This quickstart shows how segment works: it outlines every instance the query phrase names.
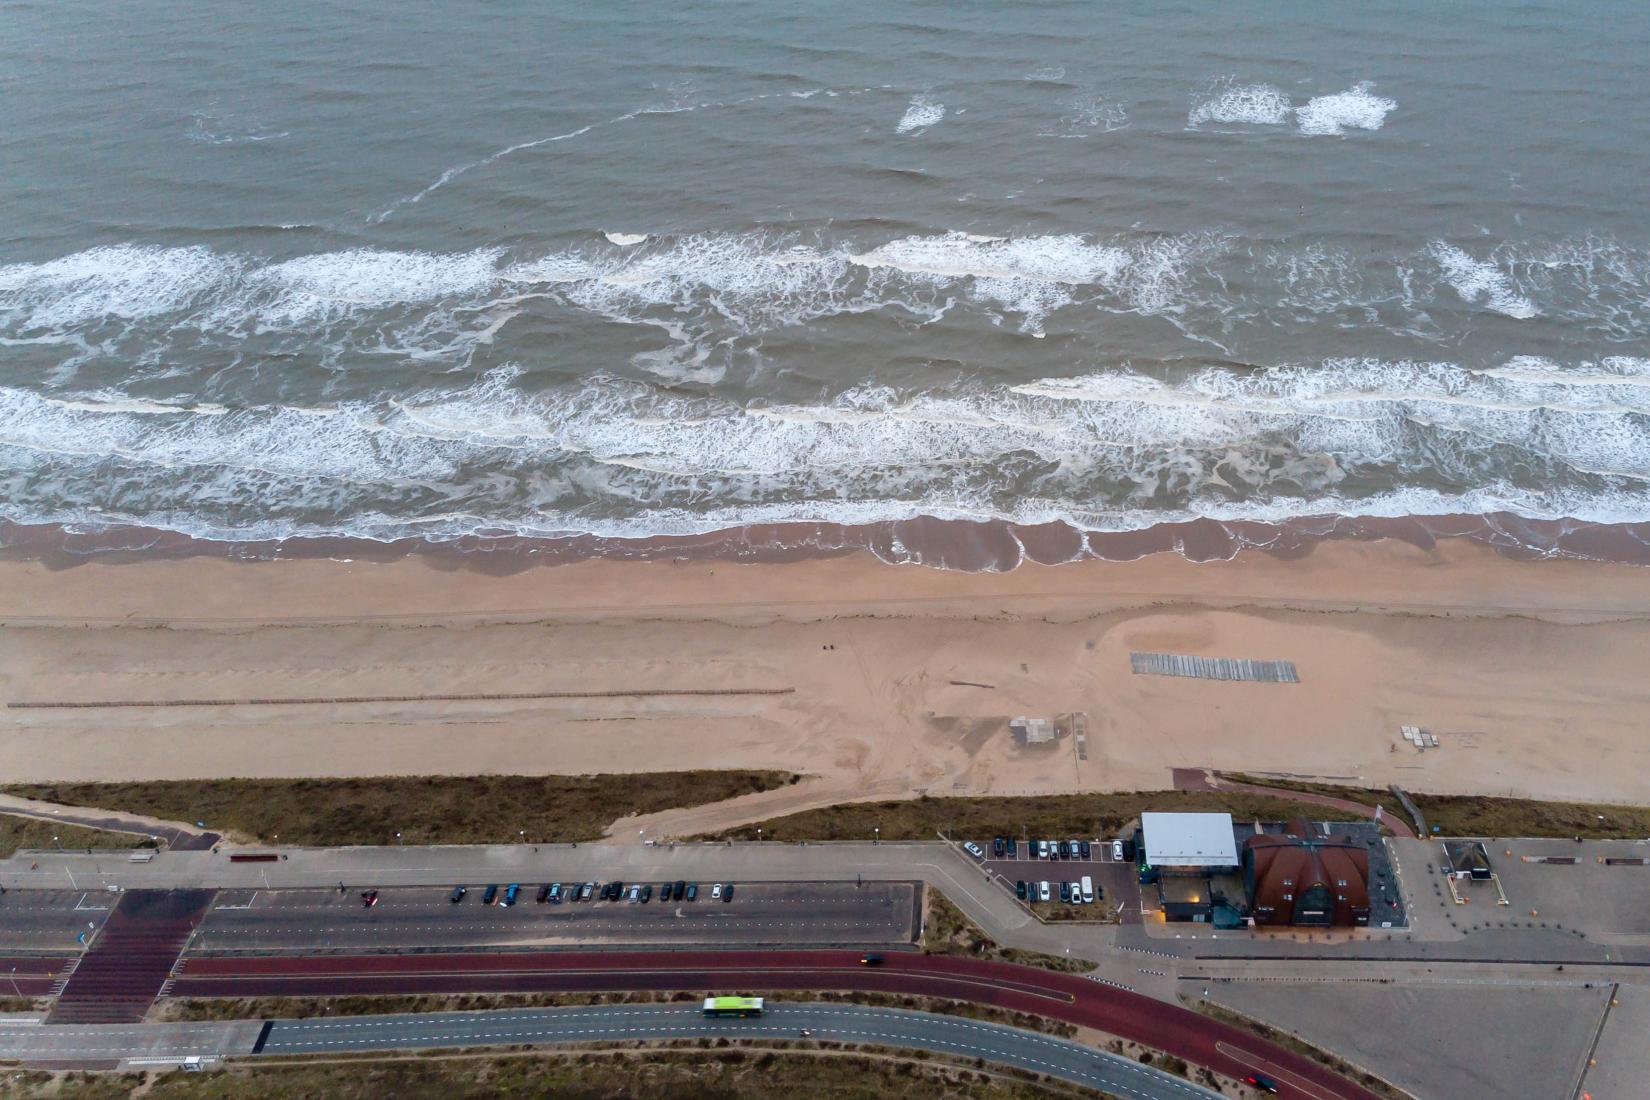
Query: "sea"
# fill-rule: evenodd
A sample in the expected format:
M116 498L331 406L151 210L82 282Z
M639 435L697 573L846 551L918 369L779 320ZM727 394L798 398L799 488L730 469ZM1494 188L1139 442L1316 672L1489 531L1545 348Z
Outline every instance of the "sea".
M83 546L574 545L872 545L889 558L993 569L1014 564L1033 531L1038 560L1213 537L1212 556L1289 531L1472 533L1529 553L1641 558L1650 535L1650 4L1556 3L832 3L166 3L6 0L0 10L0 513L7 544ZM932 548L983 530L994 547L976 560Z

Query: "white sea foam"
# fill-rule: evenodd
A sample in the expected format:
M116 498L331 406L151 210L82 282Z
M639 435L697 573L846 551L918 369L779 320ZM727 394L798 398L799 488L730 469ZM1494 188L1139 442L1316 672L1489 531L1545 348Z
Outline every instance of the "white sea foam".
M616 232L605 232L604 236L610 243L622 247L626 247L642 243L648 239L648 234L635 234Z
M912 98L906 110L896 125L896 133L903 134L920 133L944 119L946 109L944 105L926 94L918 94Z
M1475 259L1460 248L1442 241L1434 241L1430 246L1430 253L1442 270L1445 279L1465 302L1483 305L1492 310L1517 319L1527 319L1535 316L1538 310L1528 298L1517 292L1511 278L1493 264Z
M1295 111L1298 126L1302 133L1320 135L1341 135L1349 128L1377 130L1383 125L1386 115L1397 107L1396 101L1372 94L1373 83L1366 81L1340 93L1315 97Z
M8 470L29 470L29 491L8 498L13 519L91 515L83 490L34 499L40 484L87 485L86 469L121 470L120 519L150 523L163 516L197 534L236 529L234 515L291 512L260 521L299 534L303 513L331 515L329 531L369 536L463 528L661 533L788 519L858 522L920 514L1039 522L1053 517L1107 530L1194 516L1269 519L1328 512L1383 515L1498 510L1616 522L1650 502L1650 399L1642 366L1509 363L1505 373L1467 371L1448 363L1338 360L1245 373L1215 366L1173 382L1129 373L1050 379L1013 388L915 394L868 385L819 404L744 406L602 377L560 392L525 392L515 371L497 370L467 389L430 391L389 403L351 402L328 408L186 408L113 394L50 395L0 388L0 453ZM1350 486L1419 469L1442 487L1353 491ZM1488 472L1485 455L1500 451L1517 481ZM394 519L394 500L416 501L407 518Z
M110 318L135 319L177 312L234 275L238 264L200 246L173 248L120 245L92 249L42 263L20 263L0 266L0 317L19 324L22 329L54 329Z
M1257 125L1278 125L1286 122L1292 105L1288 96L1280 87L1265 83L1241 83L1232 78L1226 78L1215 82L1194 96L1188 115L1188 126L1194 129L1209 123Z
M398 304L435 302L446 298L475 295L489 286L498 278L497 261L501 250L490 249L448 254L355 249L305 256L249 271L245 281L257 300L254 310L260 323L276 327L294 327L337 318L361 308L378 308ZM231 310L239 303L228 303Z
M1036 68L1026 73L1024 80L1036 82L1057 82L1063 80L1066 74L1066 68L1062 65L1050 65Z

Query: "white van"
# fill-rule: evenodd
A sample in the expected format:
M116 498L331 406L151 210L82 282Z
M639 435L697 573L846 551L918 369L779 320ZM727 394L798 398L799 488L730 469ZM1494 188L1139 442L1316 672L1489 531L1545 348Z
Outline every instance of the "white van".
M1084 876L1081 879L1080 884L1082 903L1091 905L1094 901L1093 885L1091 876Z
M1043 880L1038 885L1039 900L1043 902L1048 902L1051 898L1051 893L1050 884L1047 880Z

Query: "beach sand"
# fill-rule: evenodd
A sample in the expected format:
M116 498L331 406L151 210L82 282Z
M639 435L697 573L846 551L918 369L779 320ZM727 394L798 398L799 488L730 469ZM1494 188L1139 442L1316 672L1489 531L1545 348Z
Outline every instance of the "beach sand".
M1209 767L1398 784L1419 791L1650 802L1650 675L1650 569L1575 560L1519 561L1463 539L1425 548L1389 541L1328 541L1289 561L1251 550L1230 561L1195 563L1173 554L975 574L882 564L866 553L777 564L592 560L496 575L421 556L380 563L192 559L96 562L56 570L38 562L0 562L0 697L6 704L0 773L16 781L251 776L605 772L717 767L785 768L810 775L803 784L667 821L674 832L856 798L1168 788L1173 767ZM1300 684L1229 683L1133 675L1130 650L1294 661ZM733 694L55 709L15 708L18 702L230 700L708 689ZM1031 749L1014 744L1008 718L1085 712L1087 760L1069 738ZM1404 723L1432 730L1442 746L1417 752L1398 733Z

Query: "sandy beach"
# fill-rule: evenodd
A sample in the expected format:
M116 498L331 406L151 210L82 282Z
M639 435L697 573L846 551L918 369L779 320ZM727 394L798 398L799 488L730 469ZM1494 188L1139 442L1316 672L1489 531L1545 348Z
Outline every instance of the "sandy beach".
M1519 561L1464 539L1423 547L1388 541L1327 541L1292 561L1248 551L1229 561L1195 563L1173 554L976 574L882 564L866 553L778 564L591 560L499 576L417 556L390 562L181 560L95 561L57 570L38 562L0 562L0 697L6 704L0 773L19 781L237 776L601 772L716 767L783 767L814 777L705 821L873 797L1167 788L1173 767L1211 767L1400 784L1421 791L1650 802L1650 689L1641 664L1650 647L1650 573L1641 567L1572 560ZM1134 650L1294 661L1300 684L1229 683L1133 675L1128 656ZM1037 748L1014 743L1008 718L1085 713L1086 760L1068 737ZM1399 736L1405 723L1433 731L1441 747L1418 752ZM212 705L48 707L18 704L184 702Z

